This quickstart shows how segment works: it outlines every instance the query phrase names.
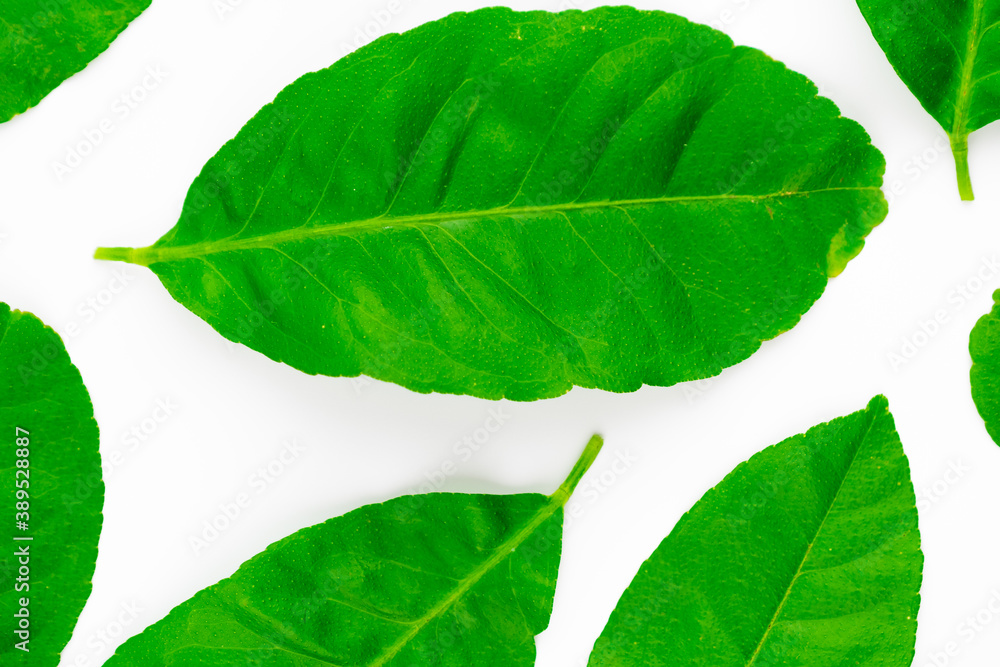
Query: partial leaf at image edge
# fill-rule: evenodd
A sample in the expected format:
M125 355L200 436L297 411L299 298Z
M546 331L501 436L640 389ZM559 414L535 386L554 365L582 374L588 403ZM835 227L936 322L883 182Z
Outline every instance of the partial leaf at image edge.
M120 32L150 4L150 0L60 0L56 2L40 2L36 0L5 0L0 7L0 124L7 121L37 104L65 80L78 72L107 48Z
M368 375L418 391L528 400L557 396L577 385L619 392L710 377L750 356L762 343L790 329L863 246L865 237L887 214L881 187L884 161L861 127L846 118L805 79L755 49L736 47L724 34L663 12L607 7L587 12L515 12L501 7L451 15L400 35L388 35L286 88L210 160L190 189L178 224L150 248L101 248L96 257L145 265L156 273L173 297L225 336L307 373L340 376Z
M990 436L996 444L1000 445L1000 289L993 294L995 304L991 312L981 317L971 332L969 344L970 355L973 363L970 373L971 391L974 402Z
M876 40L899 76L925 109L948 134L954 156L961 198L967 202L974 199L968 161L968 138L970 134L1000 118L1000 35L1000 0L924 0L902 3L892 0L856 0Z
M14 310L0 302L0 452L0 507L4 508L5 547L0 552L0 626L4 642L0 642L0 662L6 667L44 667L57 665L91 591L103 518L102 513L104 494L98 432L89 395L59 336L33 315Z
M603 441L595 435L563 485L551 497L538 494L482 495L447 493L407 496L364 507L292 534L243 564L234 575L202 591L119 648L106 667L147 667L151 665L195 667L323 665L346 667L407 667L418 665L477 667L529 667L535 663L535 638L549 623L561 553L563 506L600 451Z
M867 664L906 667L913 662L923 563L915 497L907 461L884 396L873 399L865 410L823 424L766 449L738 467L694 505L640 569L614 610L590 657L589 667L661 667L681 665L712 665L716 667L763 667L767 665L804 665L826 667Z

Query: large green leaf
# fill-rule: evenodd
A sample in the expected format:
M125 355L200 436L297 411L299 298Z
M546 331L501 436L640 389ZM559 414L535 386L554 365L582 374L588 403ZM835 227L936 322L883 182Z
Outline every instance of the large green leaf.
M243 564L234 575L204 590L170 612L168 616L121 646L106 667L195 666L215 667L336 665L342 667L461 667L532 666L535 660L535 636L548 626L560 559L564 504L601 449L602 440L595 435L564 484L554 494L480 495L442 493L397 498L381 504L369 505L292 534Z
M985 422L986 428L994 442L1000 445L1000 289L993 294L995 304L991 312L980 318L971 333L969 347L973 363L970 373L972 396L979 412Z
M806 80L756 50L734 46L725 35L673 15L620 7L556 14L495 8L453 15L400 35L389 35L287 88L212 158L192 185L178 225L149 249L100 249L96 256L150 266L173 296L225 336L308 373L347 376L364 374L418 390L526 400L560 395L575 385L622 392L711 376L746 358L765 341L791 328L862 246L864 237L887 213L880 187L884 161L860 126L848 120Z
M1000 52L1000 0L919 0L908 2L893 0L857 0L874 36L897 73L925 109L949 135L956 164L960 193L963 200L974 199L968 164L968 135L1000 118Z
M106 49L119 33L150 4L150 0L4 0L0 6L0 122L5 122L37 104L63 81L79 71Z
M88 392L57 334L31 314L14 311L0 302L0 503L4 544L0 554L0 663L7 667L56 665L90 593L102 523L103 491L98 430Z
M915 497L906 458L885 399L877 396L863 411L824 424L769 448L739 466L690 510L642 567L614 611L590 658L590 667L644 667L702 665L716 667L840 667L850 665L909 666L913 660L922 564Z

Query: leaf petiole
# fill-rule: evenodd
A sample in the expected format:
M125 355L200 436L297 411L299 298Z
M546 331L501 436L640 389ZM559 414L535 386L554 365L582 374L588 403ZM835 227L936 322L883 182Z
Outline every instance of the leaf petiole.
M559 489L549 497L561 506L566 503L583 477L595 461L603 446L604 442L602 436L594 434L588 443L583 453Z
M951 145L956 167L959 189L962 201L974 201L974 194L970 174L968 159L968 134L951 136Z

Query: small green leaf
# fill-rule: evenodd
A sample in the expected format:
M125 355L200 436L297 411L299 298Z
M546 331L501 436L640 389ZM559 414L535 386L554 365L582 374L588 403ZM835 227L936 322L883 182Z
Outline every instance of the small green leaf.
M913 2L900 2L896 0L857 0L874 36L897 73L925 109L949 135L956 165L960 194L963 200L971 201L974 197L968 166L968 135L1000 118L1000 36L1000 0L921 0Z
M764 342L791 328L863 246L864 238L888 211L880 189L884 161L860 126L849 120L806 79L752 48L736 47L724 34L663 12L611 7L585 12L515 12L500 7L453 15L399 35L389 35L285 89L209 161L189 191L179 223L149 249L102 248L96 257L146 265L158 275L173 297L227 337L310 374L376 377L418 391L528 400L558 396L578 385L620 392L710 377L750 356Z
M971 333L969 347L973 363L970 374L972 397L980 415L984 419L987 431L995 443L1000 444L1000 289L993 294L995 304L991 312L980 318Z
M34 106L65 80L82 69L107 48L122 30L150 4L150 0L3 0L0 10L0 124Z
M0 663L7 667L56 665L90 593L102 523L103 489L98 430L88 392L57 334L31 314L14 311L0 302L0 516L0 534L4 535L0 561Z
M560 558L564 504L601 449L602 440L595 435L565 483L551 496L525 494L500 496L441 493L402 497L362 508L298 532L274 544L247 562L232 576L204 590L170 612L168 616L121 646L106 667L182 666L187 667L334 665L345 667L402 667L433 665L461 667L532 666L535 660L535 636L548 626Z
M913 660L923 559L914 494L907 461L884 397L877 397L862 411L824 424L769 448L739 466L695 504L642 567L620 601L592 652L589 667L644 667L702 665L717 667L842 667L848 665L909 666Z

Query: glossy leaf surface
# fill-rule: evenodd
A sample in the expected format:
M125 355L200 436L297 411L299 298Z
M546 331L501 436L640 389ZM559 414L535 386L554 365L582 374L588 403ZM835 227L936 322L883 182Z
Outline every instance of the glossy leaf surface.
M106 665L112 667L163 665L215 667L337 665L344 667L409 667L413 665L459 667L532 666L536 657L534 637L548 626L560 558L564 504L600 450L602 442L596 435L565 483L555 494L479 495L441 493L403 497L368 506L295 533L243 564L233 576L204 590L170 612L166 618L124 644Z
M0 7L0 122L4 122L34 106L66 79L79 71L106 49L122 30L150 4L150 0L53 0L46 2L35 0L4 0Z
M751 355L763 342L791 328L862 246L864 237L887 213L880 187L884 161L861 128L839 114L808 80L751 48L735 47L725 35L670 14L619 7L557 14L490 9L454 15L400 35L389 35L287 88L208 163L188 194L179 224L150 249L101 248L96 256L150 266L173 296L225 336L308 373L341 376L367 375L418 390L526 400L562 395L574 385L622 392L711 376Z
M830 667L848 665L909 666L913 660L922 563L915 496L906 459L885 399L877 396L863 411L824 424L769 448L739 466L716 487L708 492L679 522L637 574L614 611L590 658L590 667L648 667L707 664L716 667Z
M0 551L0 626L4 640L0 644L0 663L7 667L56 665L90 593L102 523L104 488L102 480L98 430L88 392L57 334L31 314L14 311L0 302L0 505L3 509L4 548ZM26 651L17 647L27 638ZM27 636L15 632L27 630Z
M973 363L970 375L971 380L972 396L979 412L985 422L986 428L994 442L1000 445L1000 289L993 294L995 303L991 312L979 319L970 336L969 348Z
M879 44L897 73L921 104L949 135L955 159L962 200L973 200L973 192L968 163L968 135L1000 118L1000 35L1000 0L920 0L913 2L900 2L893 0L858 0L858 4Z

